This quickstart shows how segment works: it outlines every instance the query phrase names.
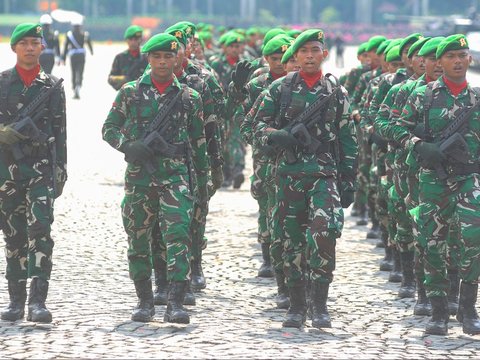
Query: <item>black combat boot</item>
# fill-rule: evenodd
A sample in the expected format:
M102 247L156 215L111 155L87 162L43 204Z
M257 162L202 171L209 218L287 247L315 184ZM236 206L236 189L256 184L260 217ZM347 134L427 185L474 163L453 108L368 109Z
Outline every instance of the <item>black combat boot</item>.
M425 289L423 284L417 279L417 300L415 305L414 306L414 315L423 316L431 316L432 314L432 307L428 298L427 298Z
M289 288L290 300L290 306L286 314L286 317L282 324L283 327L301 328L304 324L306 320L306 311L307 307L305 294L305 285L296 286Z
M357 217L359 214L358 207L358 203L356 200L354 203L351 211L350 216L355 217Z
M327 308L327 304L329 285L328 283L323 283L313 282L311 290L312 318L312 326L316 328L331 328L331 320Z
M15 321L24 318L24 311L27 294L26 291L26 280L21 281L15 280L8 280L8 289L10 300L9 305L1 313L1 320Z
M154 305L167 305L168 288L168 284L166 270L166 266L158 266L154 261L154 266L155 286L156 286L154 294Z
M448 275L450 283L450 285L448 297L448 303L449 311L450 315L456 315L458 311L459 298L459 283L460 281L457 270L448 270Z
M138 300L137 306L133 309L131 317L132 321L144 322L148 322L152 320L155 313L154 302L153 297L152 284L151 279L146 279L144 280L138 280L134 282L135 287Z
M262 243L261 246L263 262L258 271L258 277L262 277L269 278L274 277L274 271L271 262L269 250L270 248L270 244Z
M400 252L394 247L392 248L393 256L393 268L390 273L389 276L388 281L397 283L402 281L401 262Z
M415 287L414 264L414 251L409 251L407 252L401 252L400 255L401 259L402 275L402 282L399 291L398 296L401 298L415 298Z
M377 219L373 219L372 221L372 225L371 229L367 232L366 238L369 239L379 239L381 234L380 233L379 223ZM383 242L381 242L379 243L383 245Z
M446 296L444 297L437 296L429 298L432 305L432 316L426 326L425 333L432 335L448 335L448 322L449 318L448 305L448 301Z
M463 323L463 332L467 334L473 335L480 334L480 320L477 312L475 307L477 300L478 284L473 284L462 281L460 288L460 297L457 315L456 317L458 321Z
M203 271L202 266L202 259L201 252L200 254L196 259L192 260L191 265L191 287L193 291L199 291L206 288L206 282Z
M233 182L233 188L235 189L239 189L245 180L243 172L243 168L240 166L235 166L232 172Z
M360 205L359 206L359 213L358 218L359 216L359 220L357 220L356 225L362 225L360 226L368 225L368 221L366 215L367 211L366 210L366 205L364 204Z
M52 320L52 316L49 310L46 308L45 303L47 297L49 284L48 281L40 278L33 278L30 285L30 289L28 303L28 311L27 320L29 321L45 323L50 323Z
M290 305L290 301L288 295L288 290L286 286L285 280L285 276L283 272L284 271L275 271L275 276L277 284L277 294L275 298L275 302L277 306L277 308L282 309L288 309Z
M195 296L191 288L191 286L190 281L187 281L187 284L184 298L183 303L185 305L194 306L196 305L196 301Z
M228 164L227 164L221 169L223 169L224 181L222 184L222 187L227 188L231 186L233 181L232 174L232 170Z
M188 281L175 281L171 283L170 290L168 296L168 302L166 311L164 317L164 322L187 324L191 321L188 314L183 306L185 295L188 285Z

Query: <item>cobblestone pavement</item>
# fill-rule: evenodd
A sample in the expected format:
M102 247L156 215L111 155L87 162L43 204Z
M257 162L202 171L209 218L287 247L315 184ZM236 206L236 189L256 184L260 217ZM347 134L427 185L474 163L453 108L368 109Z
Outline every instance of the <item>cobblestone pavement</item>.
M375 248L376 240L365 240L367 227L354 226L354 219L347 216L343 237L338 241L337 269L330 293L329 306L334 328L323 331L312 328L309 323L301 330L281 328L284 310L277 310L273 301L275 286L273 279L261 279L255 276L261 260L260 246L256 242L256 204L250 196L248 184L244 183L240 191L222 190L212 200L207 233L209 241L204 257L207 288L197 295L197 305L189 308L192 322L188 325L172 325L163 322L164 306L157 306L155 320L147 324L130 321L130 313L136 302L133 284L127 275L126 238L122 228L119 208L123 190L123 158L100 140L100 129L114 95L114 91L94 80L105 79L113 55L119 48L97 46L95 57L87 60L85 87L80 101L70 100L72 93L68 86L69 74L64 67L57 72L67 80L69 155L69 178L63 197L57 201L53 235L56 243L54 251L54 267L47 305L53 313L53 324L44 325L23 321L13 323L0 320L0 358L305 358L449 358L456 359L480 357L480 337L464 336L458 322L451 317L448 337L425 336L423 332L426 318L412 316L414 300L396 298L398 284L387 283L387 273L377 271L383 250ZM0 282L0 304L8 304L6 281ZM0 260L0 269L6 268L3 256Z

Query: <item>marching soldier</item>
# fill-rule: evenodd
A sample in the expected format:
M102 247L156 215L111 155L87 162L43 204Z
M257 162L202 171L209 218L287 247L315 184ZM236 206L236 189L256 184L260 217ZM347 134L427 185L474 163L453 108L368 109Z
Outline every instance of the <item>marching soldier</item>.
M52 254L54 242L51 236L54 200L60 196L67 178L66 167L66 126L65 95L61 82L51 75L46 74L40 67L39 58L43 49L42 38L42 27L38 24L23 23L17 26L11 36L10 45L17 58L16 67L0 73L0 225L5 236L6 270L10 300L10 305L0 314L3 320L15 321L23 318L26 299L26 279L31 278L29 295L27 320L37 322L48 323L52 321L52 315L45 305L52 268Z
M164 321L178 323L189 323L190 319L183 305L185 295L190 278L191 238L190 226L193 206L192 191L192 177L195 170L198 202L203 203L208 201L207 186L208 163L206 156L206 149L201 98L196 91L178 82L173 73L177 58L179 43L173 35L163 33L153 36L143 47L141 52L146 53L151 70L136 81L128 83L120 89L110 112L103 126L103 137L110 145L124 154L127 161L125 195L122 205L122 217L129 244L128 255L130 276L134 283L139 301L132 313L132 320L146 322L150 321L155 313L151 277L151 245L153 228L158 222L167 250L167 280L171 283ZM145 137L154 135L157 140L151 144L145 143Z
M108 82L115 90L119 90L124 83L137 79L143 74L148 63L147 62L145 55L140 53L140 48L143 38L143 28L136 25L131 25L125 30L124 37L129 48L116 56L113 62L111 71L108 78Z
M58 62L60 58L60 54L59 35L58 31L53 31L51 28L53 21L50 15L45 14L40 17L40 24L42 25L43 35L44 49L41 54L39 61L42 68L47 74L51 73L56 60Z

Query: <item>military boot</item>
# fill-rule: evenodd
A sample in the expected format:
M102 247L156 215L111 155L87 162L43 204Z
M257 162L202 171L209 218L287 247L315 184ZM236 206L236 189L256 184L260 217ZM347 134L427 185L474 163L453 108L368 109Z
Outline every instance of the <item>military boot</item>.
M48 309L46 308L45 303L47 297L49 284L48 281L40 278L33 278L31 282L30 287L28 303L28 311L27 320L29 321L45 323L50 323L52 320L52 315Z
M402 272L402 282L398 294L400 298L415 298L415 287L414 264L414 251L409 251L407 252L402 252L400 253Z
M458 311L459 295L459 284L460 280L458 275L458 271L454 270L448 271L449 282L450 280L450 285L448 297L448 303L449 311L450 315L456 315Z
M194 306L196 305L196 301L195 296L192 290L190 281L187 281L187 284L184 298L183 303L185 305Z
M159 266L154 263L155 270L154 268L155 283L154 302L155 305L167 305L168 288L168 284L166 270L166 266Z
M283 327L301 328L304 324L306 320L306 310L307 306L306 301L305 285L297 285L297 286L289 288L290 300L290 306L286 314L286 317L282 324Z
M72 98L76 99L80 99L80 89L81 89L80 85L76 85L74 89L74 97Z
M175 281L171 283L170 290L168 296L168 302L166 311L164 317L164 322L187 324L191 321L188 314L183 306L185 295L188 285L188 281Z
M227 188L231 186L233 181L232 174L232 170L228 164L227 164L221 169L223 169L224 181L222 184L222 187Z
M426 292L424 286L421 282L417 281L417 300L415 305L414 306L414 315L423 316L431 316L432 314L432 308L429 300L426 295Z
M323 283L313 282L311 290L312 318L312 326L316 328L331 328L331 320L327 308L327 304L329 285L328 283Z
M457 315L456 317L459 322L463 323L463 332L467 334L473 335L480 334L480 320L477 312L475 307L477 300L478 284L467 283L462 281L460 288L460 297Z
M152 285L151 279L145 279L143 280L138 280L134 282L135 287L138 300L137 306L133 310L131 316L132 321L144 322L148 322L152 320L155 313Z
M448 335L448 323L449 317L448 306L448 302L447 297L436 296L429 299L432 305L432 316L426 326L425 333L432 335Z
M191 287L193 291L199 291L206 288L206 282L203 271L202 266L202 258L201 253L196 259L192 260L191 265Z
M245 180L243 172L243 168L239 166L235 166L232 172L233 182L233 188L235 189L239 189Z
M374 219L372 221L372 225L371 229L367 232L366 238L369 239L379 239L380 237L380 231L379 224L378 220ZM383 242L381 242L379 243L383 245ZM378 245L377 247L379 247Z
M385 255L380 264L380 271L392 271L393 269L393 249L392 247L388 245L388 233L382 229L381 234L381 241L383 242L385 251Z
M261 246L263 262L258 271L258 277L262 277L269 278L274 277L274 271L271 262L269 250L270 248L270 244L262 243Z
M290 301L288 295L288 290L285 281L285 276L283 272L284 271L275 271L275 276L277 284L277 294L275 298L275 302L277 306L277 308L282 309L288 309L290 305Z
M397 283L402 281L401 262L400 252L394 247L392 248L393 256L393 268L390 273L389 276L388 281Z
M365 204L361 204L363 205L359 205L359 210L358 208L359 213L358 218L359 216L359 220L357 220L356 225L365 226L363 225L368 225L368 221L366 215L367 213Z
M8 289L10 300L9 305L1 313L1 320L15 321L24 318L24 311L27 294L26 291L26 280L21 281L15 280L8 280Z

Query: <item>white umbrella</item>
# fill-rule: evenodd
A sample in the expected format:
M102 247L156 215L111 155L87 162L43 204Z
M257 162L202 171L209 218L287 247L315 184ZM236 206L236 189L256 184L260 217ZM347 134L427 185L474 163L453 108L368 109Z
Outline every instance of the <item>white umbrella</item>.
M69 11L60 9L56 9L51 12L51 17L58 22L65 23L72 23L79 24L83 23L83 15L75 11Z

